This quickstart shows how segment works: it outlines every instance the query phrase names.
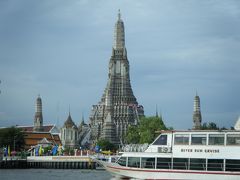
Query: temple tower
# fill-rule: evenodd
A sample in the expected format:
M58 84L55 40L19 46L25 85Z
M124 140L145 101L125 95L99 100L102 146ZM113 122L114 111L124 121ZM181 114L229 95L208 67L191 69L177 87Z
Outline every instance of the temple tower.
M144 115L143 106L139 105L134 95L131 87L129 71L129 64L127 56L127 51L125 45L125 39L124 24L121 18L120 10L119 12L117 21L115 25L114 32L114 39L113 43L112 54L109 63L108 82L101 99L97 105L93 105L90 117L91 133L91 138L94 142L100 138L106 139L115 144L120 144L123 140L123 138L129 125L137 124L139 120L139 117ZM107 133L114 132L111 136L106 136L106 132Z
M43 122L42 107L42 101L40 97L40 95L38 95L38 98L36 100L35 110L34 125L33 131L43 131Z
M198 95L196 94L195 98L194 99L194 109L193 116L193 120L194 126L193 124L193 129L199 129L201 128L201 124L202 120L200 106L200 99Z

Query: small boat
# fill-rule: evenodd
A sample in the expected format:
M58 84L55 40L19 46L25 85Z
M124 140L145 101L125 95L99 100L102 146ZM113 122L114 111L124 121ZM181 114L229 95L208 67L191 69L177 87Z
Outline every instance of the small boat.
M192 130L188 131L172 131L161 131L160 135L155 140L144 152L124 152L116 162L95 160L100 164L109 172L115 176L127 178L146 179L192 179L201 180L205 179L220 180L240 180L240 131L231 130L215 131Z

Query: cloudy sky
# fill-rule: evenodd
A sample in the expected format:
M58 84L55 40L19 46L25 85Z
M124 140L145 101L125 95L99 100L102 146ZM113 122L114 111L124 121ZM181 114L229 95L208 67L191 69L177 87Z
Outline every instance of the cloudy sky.
M196 91L200 97L203 122L214 122L221 126L232 127L240 114L240 1L228 0L182 0L130 0L113 1L109 0L43 0L39 1L27 0L0 0L0 93L0 126L21 125L33 125L36 98L40 93L43 103L44 124L57 124L61 126L66 119L70 107L73 120L78 124L82 120L82 114L87 122L92 105L99 102L107 82L108 64L111 55L114 25L117 19L117 13L120 8L125 26L126 45L130 67L130 74L133 91L139 103L143 105L147 116L155 115L156 105L161 113L167 126L171 126L177 129L186 129L192 127L193 102Z

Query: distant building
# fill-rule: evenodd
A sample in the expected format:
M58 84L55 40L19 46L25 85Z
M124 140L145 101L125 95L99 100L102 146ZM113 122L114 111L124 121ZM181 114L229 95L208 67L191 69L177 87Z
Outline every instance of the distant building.
M198 95L196 94L195 98L194 99L194 104L193 119L193 129L201 129L201 125L202 119L200 107L200 99Z
M71 148L75 148L79 147L79 137L78 139L79 130L73 121L71 116L69 111L69 113L68 117L63 126L61 129L61 138L62 144L66 149L66 147Z
M97 105L93 105L90 116L91 140L94 144L100 138L106 139L115 144L119 144L125 139L123 139L129 125L136 125L139 121L139 117L144 115L144 111L143 106L139 105L133 93L130 81L129 68L130 70L129 63L127 56L127 51L125 45L125 41L124 24L121 18L121 15L119 11L118 15L118 19L115 25L114 34L114 39L111 58L110 57L108 79L107 85L100 101Z

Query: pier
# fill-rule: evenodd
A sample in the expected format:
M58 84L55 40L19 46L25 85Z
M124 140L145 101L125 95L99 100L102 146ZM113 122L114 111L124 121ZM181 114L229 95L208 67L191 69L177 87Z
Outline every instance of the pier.
M30 156L25 159L21 159L16 157L5 157L1 160L0 161L0 169L4 169L19 168L19 169L24 168L32 168L61 169L96 169L96 162L92 161L92 159L87 156Z

